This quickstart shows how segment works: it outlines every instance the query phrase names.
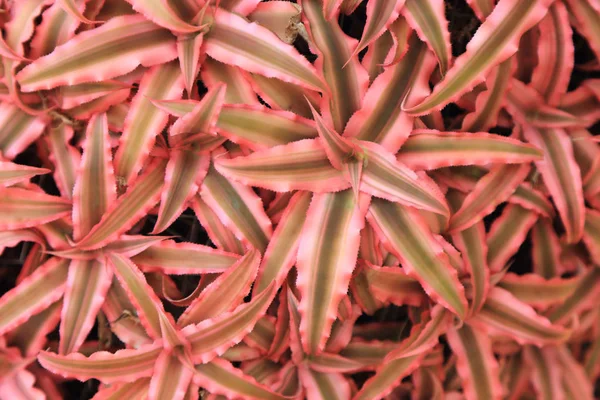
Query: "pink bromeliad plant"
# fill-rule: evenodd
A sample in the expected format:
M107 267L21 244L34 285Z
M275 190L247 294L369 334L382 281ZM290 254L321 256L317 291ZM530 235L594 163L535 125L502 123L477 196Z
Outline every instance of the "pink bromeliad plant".
M214 399L308 400L432 399L593 399L600 374L600 157L598 122L600 115L600 0L0 0L0 327L0 400L73 398L179 400Z

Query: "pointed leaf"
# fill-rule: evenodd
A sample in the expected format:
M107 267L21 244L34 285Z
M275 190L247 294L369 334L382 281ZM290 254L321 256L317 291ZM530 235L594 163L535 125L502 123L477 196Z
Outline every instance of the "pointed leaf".
M112 282L112 271L106 269L104 265L95 260L89 261L72 261L69 267L69 274L67 279L61 318L59 353L64 355L77 351L87 337L95 322L97 314L102 306L106 294Z
M199 155L191 151L181 150L176 150L171 153L166 169L165 178L165 186L161 194L161 199L160 206L156 223L152 232L154 234L161 232L168 228L181 214L185 209L189 200L198 190L199 186L208 170L210 159L208 155Z
M191 199L191 206L202 227L206 230L211 241L219 248L231 253L240 254L244 254L244 248L242 244L229 229L225 226L216 213L212 211L210 207L203 201L198 194Z
M147 377L152 375L157 358L163 349L155 343L135 350L131 349L120 350L113 354L103 351L93 353L90 357L86 357L79 353L73 353L64 356L42 351L38 357L38 361L48 370L63 377L74 378L83 381L94 378L106 383L121 382L134 382L140 378Z
M245 374L225 360L220 359L216 359L208 363L195 366L194 382L210 391L212 393L222 395L231 398L235 398L239 397L260 400L285 400L287 398L274 392L266 386L257 382L254 378Z
M66 198L72 198L74 185L75 185L77 168L80 163L81 155L77 149L68 142L72 139L74 133L73 128L62 124L55 128L50 128L46 137L47 144L49 152L49 159L53 162L54 166L53 176L57 186L62 196Z
M362 142L358 145L365 154L365 164L362 174L361 189L371 195L412 207L448 216L449 211L445 200L439 189L434 185L433 181L421 179L411 170L398 161L379 144L368 142Z
M526 238L527 234L538 218L537 214L518 205L514 204L509 204L503 211L501 216L493 223L487 238L488 253L487 258L490 269L495 272L503 269L509 260L517 251Z
M116 198L116 186L112 162L111 148L106 113L92 117L87 126L86 135L86 141L84 145L84 151L73 192L73 211L74 239L79 240L89 233L92 228L98 223Z
M384 397L392 391L401 381L404 377L410 374L418 367L421 356L414 356L398 359L385 364L378 368L375 375L366 381L361 390L351 399L356 400L365 400Z
M285 81L301 85L311 89L323 90L324 84L316 73L315 68L291 46L282 42L276 35L267 29L255 23L250 23L240 16L217 8L214 14L214 19L211 23L210 30L205 36L205 51L211 57L221 62L239 67L250 72L281 79Z
M158 25L177 33L190 33L198 31L202 29L202 27L189 24L181 19L170 6L167 1L143 0L127 0L137 12L144 15L144 16Z
M295 263L299 245L302 230L307 217L307 213L312 197L310 192L300 192L295 194L289 202L267 248L259 269L258 275L253 287L253 292L255 295L261 292L272 282L276 282L276 287L279 287L283 282L289 271Z
M204 320L216 317L222 313L231 311L240 304L248 293L256 275L260 261L260 254L255 250L251 250L205 288L199 296L186 309L183 314L178 318L178 326L186 326L190 324L196 324Z
M465 199L460 209L451 216L449 230L452 232L456 232L466 229L482 219L496 208L497 205L507 200L510 195L514 192L517 186L523 182L529 172L530 168L529 164L513 165L507 164L494 167L482 178L477 183L474 189Z
M182 400L184 399L189 385L192 379L194 372L187 366L182 363L173 353L167 352L163 352L157 358L154 371L152 377L149 388L148 398L157 400L161 399Z
M367 3L367 18L363 32L359 43L353 53L357 54L369 45L385 32L388 27L399 17L400 12L404 6L405 2L404 0L375 0Z
M427 298L426 295L418 281L405 274L400 268L394 267L379 267L365 263L364 273L372 295L382 302L390 302L398 306L407 305L418 306L425 303Z
M462 379L464 391L467 399L501 399L503 395L503 389L498 377L499 373L499 367L492 350L492 344L485 331L466 324L459 329L452 329L448 331L447 336L449 343L457 358L457 369L459 374Z
M119 254L113 253L106 256L107 260L114 269L116 275L126 292L130 300L136 308L137 314L142 324L150 336L155 339L160 338L162 333L159 314L164 313L162 304L154 292L147 283L143 274L132 261Z
M538 64L533 72L531 86L543 95L548 105L554 105L558 103L560 97L565 94L573 68L574 54L574 47L572 39L572 31L567 10L564 3L552 3L547 14L539 24L540 34L540 40L538 46L538 59L545 61Z
M580 240L583 234L585 215L583 193L580 170L575 161L572 144L564 130L556 129L548 129L540 130L529 128L524 131L526 139L544 152L544 160L536 162L536 166L540 172L556 206L566 231L566 240L570 243L574 243Z
M513 0L500 0L489 16L475 34L467 46L467 51L457 59L444 78L434 89L433 93L425 100L406 109L410 113L416 115L426 114L431 110L438 110L471 88L483 78L485 73L498 64L512 56L518 48L518 41L523 34L542 19L552 1L548 0L536 0L524 2Z
M442 167L462 165L486 165L492 163L510 164L515 163L525 163L543 158L542 152L533 146L511 138L481 132L477 133L442 132L423 130L413 130L410 137L403 145L398 155L397 159L413 169L436 169Z
M306 398L312 400L326 400L324 399L338 400L349 399L351 395L351 387L347 379L341 373L325 372L321 372L312 369L305 365L301 365L298 370L301 383L306 391Z
M205 363L224 353L227 349L240 342L254 327L257 322L265 313L276 293L274 285L271 285L269 288L254 298L248 303L244 303L232 311L222 313L216 317L203 321L196 325L190 325L182 330L191 345L191 354L193 362L197 362Z
M3 101L0 105L0 124L3 128L0 132L0 151L5 158L12 160L41 135L46 124L42 119L26 113L17 106Z
M133 71L138 65L151 66L169 61L177 57L174 38L168 31L158 27L140 15L116 17L100 27L81 33L66 43L58 47L50 54L35 61L19 72L17 79L23 91L27 92L61 86L108 79Z
M8 187L20 182L27 182L31 178L37 175L49 173L51 171L44 168L38 168L17 164L7 161L0 161L0 186Z
M429 47L434 53L438 61L440 72L442 76L446 74L450 66L452 56L451 51L450 34L448 30L448 22L445 16L445 4L443 0L407 0L403 13L408 22L423 41L427 43Z
M168 122L168 117L165 112L156 109L149 99L176 99L180 97L183 91L183 79L175 61L151 68L143 77L138 92L132 101L132 105L126 118L123 133L120 138L118 150L115 155L115 174L121 179L131 184L146 161L155 139Z
M102 217L99 223L93 227L91 231L77 243L77 248L88 250L101 248L129 229L143 216L145 216L147 211L156 204L164 179L165 162L161 160L148 166L148 171L137 179L132 187L128 189L126 193L117 199L112 206Z
M404 112L401 106L406 99L421 98L429 93L428 81L435 64L435 59L428 51L426 45L417 39L417 35L413 35L409 41L409 50L399 63L388 68L376 78L364 97L363 107L353 115L344 131L344 136L355 137L361 140L370 141L382 144L386 149L395 154L407 138L413 126L413 118Z
M15 187L13 188L0 188L0 229L7 230L11 230L37 226L64 217L70 213L71 203L68 199L48 195L40 191L33 191Z
M497 285L508 291L519 300L527 304L540 309L545 309L552 305L564 303L566 299L572 295L581 281L581 277L565 278L555 277L550 279L541 277L536 274L515 275L514 273L508 272Z
M479 323L483 324L493 331L507 335L521 344L531 343L540 346L544 344L549 344L565 341L569 336L570 332L561 326L554 325L546 318L536 313L534 309L519 300L503 289L495 287L490 292L487 300L478 315L470 320L474 323Z
M225 226L232 230L238 239L252 246L261 252L265 250L272 235L272 225L265 213L261 199L248 187L235 182L231 182L224 177L211 166L201 188L201 197L218 216Z
M573 293L549 313L548 318L553 323L565 321L564 320L568 317L583 310L584 309L593 307L595 300L600 292L600 268L593 267L581 277Z
M66 285L69 261L56 258L51 258L13 289L4 294L0 300L0 332L3 334L29 319L32 315L37 313L48 307L62 297Z
M317 193L321 192L338 191L349 187L350 185L343 176L342 172L332 167L325 151L319 142L314 140L302 140L296 142L253 153L249 156L230 159L221 158L214 163L217 170L229 178L237 180L247 185L256 186L281 192L293 190L308 190Z
M407 207L377 199L373 199L367 218L387 249L395 256L400 259L405 270L419 281L429 296L462 317L463 317L468 309L463 287L458 280L456 270L450 266L448 258L440 245L436 240L423 220L415 211Z
M302 297L299 308L302 319L300 329L304 351L311 354L316 354L322 351L331 329L339 302L347 292L351 275L355 265L359 244L359 233L364 224L362 207L352 192L348 190L337 193L314 195L307 213L307 217L300 241L297 263L298 272L297 285Z
M358 61L358 56L352 54L356 47L357 42L346 35L335 21L330 22L324 14L322 1L317 0L301 0L303 21L314 45L314 51L318 54L317 67L322 73L329 89L328 95L324 97L324 105L320 112L330 115L334 129L338 132L342 132L349 119L362 105L362 100L368 84L368 75L366 71ZM335 12L332 17L339 14Z

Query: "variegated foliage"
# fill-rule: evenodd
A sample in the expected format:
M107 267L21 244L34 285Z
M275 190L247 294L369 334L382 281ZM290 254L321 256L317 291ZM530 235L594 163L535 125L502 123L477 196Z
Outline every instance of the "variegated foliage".
M600 0L467 0L362 0L0 0L2 78L0 93L0 400L68 398L65 380L100 381L93 399L381 399L508 398L591 399L600 371L600 152L597 135L600 118ZM467 15L472 10L469 24L456 28L455 15ZM575 65L576 41L581 57L585 64ZM467 37L466 51L457 51Z

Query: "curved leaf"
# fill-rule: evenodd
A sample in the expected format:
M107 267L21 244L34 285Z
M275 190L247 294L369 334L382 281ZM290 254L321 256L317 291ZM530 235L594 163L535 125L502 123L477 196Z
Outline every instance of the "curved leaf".
M302 318L300 329L304 351L310 354L318 354L323 350L330 333L339 303L347 291L351 275L355 265L358 252L360 232L364 224L364 212L360 209L366 206L365 201L357 199L352 191L348 190L333 194L322 194L314 195L309 209L301 236L297 261L298 276L296 284L302 296L299 307Z
M464 317L468 309L463 287L458 280L456 270L450 266L448 258L440 245L436 240L423 220L415 211L403 206L378 199L373 199L367 218L387 249L399 259L408 273L418 279L428 295L454 312L460 317Z
M481 81L484 74L496 65L507 59L516 52L519 39L527 30L539 22L545 15L552 0L535 0L524 2L516 0L500 0L468 44L466 52L456 59L454 66L450 68L443 80L435 86L433 93L423 101L405 109L409 113L415 115L427 114L431 110L438 110L471 88L477 83Z
M28 92L61 86L108 79L131 72L139 65L150 66L167 62L177 57L174 37L169 32L151 23L140 15L116 17L98 28L83 32L64 44L58 47L50 54L35 61L19 72L16 78L24 92Z
M326 87L317 74L313 66L289 45L284 43L271 31L255 23L250 23L238 15L216 8L209 32L205 36L204 49L209 56L224 63L237 66L247 71L279 79L304 86L308 88L321 91Z

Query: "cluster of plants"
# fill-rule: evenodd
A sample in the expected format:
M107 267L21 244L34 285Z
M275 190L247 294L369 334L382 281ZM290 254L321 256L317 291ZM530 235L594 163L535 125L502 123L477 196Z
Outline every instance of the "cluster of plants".
M0 399L311 399L592 399L600 368L600 151L596 136L600 114L600 0L211 0L1 0L0 5L0 296Z

